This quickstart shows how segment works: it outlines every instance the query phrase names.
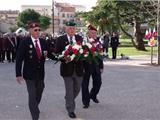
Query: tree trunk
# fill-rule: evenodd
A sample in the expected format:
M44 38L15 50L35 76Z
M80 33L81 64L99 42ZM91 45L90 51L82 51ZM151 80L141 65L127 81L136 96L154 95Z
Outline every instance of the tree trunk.
M142 31L141 33L140 23L135 21L134 27L135 31L135 38L137 46L136 48L139 50L146 51L144 44L143 37Z
M101 34L103 35L105 33L104 26L103 24L100 25L101 29Z

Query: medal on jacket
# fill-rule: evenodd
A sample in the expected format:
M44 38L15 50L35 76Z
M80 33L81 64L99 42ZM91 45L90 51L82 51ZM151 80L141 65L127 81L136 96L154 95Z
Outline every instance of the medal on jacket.
M31 45L28 47L33 48L33 46Z
M31 59L34 57L31 55L30 58Z
M29 53L32 54L32 50L29 50Z

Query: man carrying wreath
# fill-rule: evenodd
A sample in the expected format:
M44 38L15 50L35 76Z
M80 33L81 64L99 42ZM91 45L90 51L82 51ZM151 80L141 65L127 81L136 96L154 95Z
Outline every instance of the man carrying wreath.
M64 80L65 88L66 94L65 92L65 97L66 107L68 114L70 118L76 118L75 109L75 99L78 95L80 90L83 76L83 62L80 60L77 61L73 60L72 61L70 57L65 56L62 60L61 58L60 73ZM63 54L62 53L69 44L73 45L73 42L81 42L82 44L82 40L83 40L81 36L75 34L76 30L76 23L73 21L68 21L67 23L66 21L65 32L67 33L57 38L55 48L55 53L59 54Z
M101 85L102 81L101 83L101 74L103 71L103 60L97 57L92 57L92 61L85 61L84 64L85 73L84 74L82 84L82 101L84 106L82 107L85 108L85 109L89 107L90 103L90 99L92 99L94 103L99 103L99 100L97 99L97 95L99 92ZM87 40L92 46L93 49L97 51L99 55L100 54L102 50L103 52L103 48L100 42L98 37L97 36L97 30L94 26L90 25L88 27ZM90 76L92 76L93 82L92 86L93 85L91 90L89 92L89 84ZM97 58L97 61L96 61L93 59ZM92 49L90 50L93 51Z

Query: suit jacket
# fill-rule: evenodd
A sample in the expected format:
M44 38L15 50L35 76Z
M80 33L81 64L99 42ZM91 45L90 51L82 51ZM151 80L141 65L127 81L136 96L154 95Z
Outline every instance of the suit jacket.
M2 49L2 39L4 38L0 37L0 52Z
M44 79L45 71L44 72L44 67L45 59L44 52L47 51L47 45L45 40L41 39L38 40L40 40L41 50L41 57L39 61L36 54L36 51L33 43L31 37L28 37L21 41L21 42L18 49L16 59L16 76L22 76L21 70L22 72L22 66L23 68L23 77L24 79L35 80L37 78L37 74L39 75L38 78L42 80ZM24 64L21 63L25 62L24 63Z
M83 62L81 61L76 61L78 62L72 61L74 62L65 63L65 61L62 61L60 67L60 72L61 76L65 77L69 76L73 76L72 75L74 72L75 71L78 77L79 76L83 76ZM59 37L58 37L56 41L55 52L56 53L61 54L64 49L65 51L65 45L66 47L69 43L67 36L68 35L64 35ZM78 40L82 42L82 37L78 35L75 35L75 38L77 42Z
M111 43L110 44L112 48L117 48L119 44L119 38L117 36L113 37L112 35L111 39Z

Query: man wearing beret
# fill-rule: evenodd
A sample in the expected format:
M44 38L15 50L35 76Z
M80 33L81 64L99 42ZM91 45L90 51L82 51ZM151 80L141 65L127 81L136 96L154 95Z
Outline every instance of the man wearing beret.
M79 60L80 61L70 61L70 59L66 57L61 62L60 69L60 73L64 80L65 88L66 94L65 92L65 97L66 107L68 114L70 118L76 118L75 109L75 99L78 95L81 87L81 84L83 76L83 62ZM65 47L69 44L72 44L74 40L82 42L82 37L78 35L75 34L76 29L74 21L68 21L67 23L66 21L65 32L67 33L57 38L55 48L55 52L59 54L61 54L64 49L65 51Z
M44 80L44 75L45 77L44 70L45 59L47 55L47 45L45 41L45 40L39 38L40 28L39 23L36 21L32 21L28 23L28 24L30 35L30 37L27 37L21 42L17 51L16 62L16 80L20 85L24 78L24 80L25 80L29 97L29 108L31 113L32 119L33 120L38 120L39 118L40 111L38 106L39 106L41 99L44 87L45 87ZM21 72L21 71L23 67L23 76Z
M82 101L84 106L82 107L84 108L88 108L90 104L90 99L92 99L94 103L99 103L99 100L97 99L97 95L99 92L101 85L102 81L101 83L101 74L103 71L103 60L99 59L98 58L98 62L93 62L95 61L89 62L85 61L84 64L85 73L84 74L82 84ZM97 36L97 29L91 25L89 25L88 28L88 38L87 38L89 42L90 37L91 38L95 40L95 42L99 42L100 44L99 38ZM90 76L92 76L93 82L91 91L89 93L89 82Z

